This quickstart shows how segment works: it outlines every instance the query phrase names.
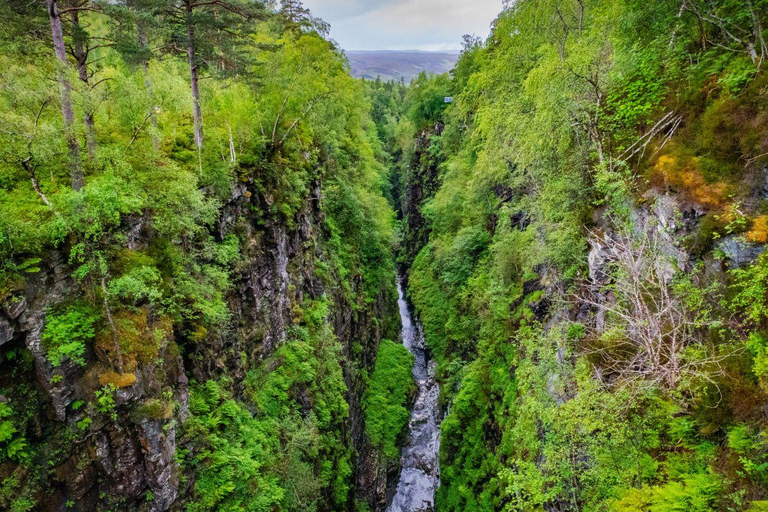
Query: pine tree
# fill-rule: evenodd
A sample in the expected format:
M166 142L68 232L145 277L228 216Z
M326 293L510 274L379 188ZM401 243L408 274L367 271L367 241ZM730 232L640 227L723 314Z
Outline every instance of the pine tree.
M328 35L330 28L328 24L322 20L313 16L310 11L303 4L301 0L282 0L279 13L289 30L297 33L311 31L315 31L324 36Z
M176 30L170 34L170 39L167 46L171 51L183 50L188 60L190 79L190 85L193 101L194 139L198 149L202 147L203 139L203 122L199 86L201 68L215 68L211 63L220 62L220 71L225 72L232 69L237 70L237 50L246 25L251 20L264 18L265 14L265 6L261 1L249 2L242 0L181 0L176 4L172 4L167 12L171 22L176 24ZM184 48L179 48L175 43L180 40L184 40Z

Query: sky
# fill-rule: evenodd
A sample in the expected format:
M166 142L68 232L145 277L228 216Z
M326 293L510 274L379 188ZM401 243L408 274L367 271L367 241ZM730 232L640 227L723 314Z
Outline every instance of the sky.
M331 24L331 36L346 50L399 50L452 51L461 49L461 39L464 34L472 34L484 38L490 33L490 24L502 9L502 0L303 0L304 5L315 15Z

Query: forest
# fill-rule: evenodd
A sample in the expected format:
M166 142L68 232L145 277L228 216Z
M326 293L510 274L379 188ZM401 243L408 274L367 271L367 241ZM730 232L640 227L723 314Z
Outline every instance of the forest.
M0 4L0 422L0 511L272 512L276 511L399 512L391 507L421 387L411 352L402 344L397 279L416 317L439 388L439 484L432 503L413 503L410 512L615 511L643 512L768 511L768 197L768 0L507 0L487 35L465 36L454 70L405 82L356 79L329 26L296 0L3 0Z

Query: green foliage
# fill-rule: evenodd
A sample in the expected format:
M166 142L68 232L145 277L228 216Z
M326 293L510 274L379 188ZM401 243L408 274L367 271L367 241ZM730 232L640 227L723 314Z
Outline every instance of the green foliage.
M247 510L317 510L324 506L341 507L348 501L352 471L346 429L348 410L345 396L347 391L339 362L340 346L327 323L328 304L319 302L308 308L305 325L296 330L298 338L285 342L263 365L249 373L246 380L247 402L236 400L227 389L229 381L211 381L193 386L190 401L191 420L185 427L185 435L197 448L186 463L198 476L190 511L227 510L237 507Z
M283 504L286 510L297 510L321 508L325 498L332 507L339 507L347 502L350 489L351 465L345 424L348 414L348 407L345 397L347 391L339 361L341 346L327 324L328 303L318 302L308 309L306 328L298 331L299 338L288 342L277 350L265 367L248 375L249 393L266 428L280 439L279 448L284 464L277 472L287 493ZM265 371L273 365L277 365L273 371Z
M191 512L218 510L238 510L271 511L282 498L285 491L279 487L276 476L263 473L262 469L270 459L270 453L275 447L269 445L269 436L243 405L232 399L223 387L215 381L208 381L204 384L192 385L190 396L190 412L192 416L185 427L187 436L196 442L198 451L191 456L190 467L197 475L193 498L186 509Z
M57 61L38 35L49 26L45 11L16 3L0 6L0 14L15 36L1 35L0 126L0 301L18 300L27 284L42 288L65 273L74 276L78 302L51 309L47 316L42 345L54 367L70 360L82 367L88 393L94 377L116 381L97 389L69 435L82 437L102 419L117 420L117 384L134 382L137 375L162 374L181 352L194 364L211 355L211 340L226 347L219 356L240 362L236 383L216 376L191 386L190 411L178 453L192 492L178 503L190 510L343 510L352 503L354 453L349 431L349 392L362 394L374 360L364 345L396 330L394 310L393 211L388 203L390 170L364 95L365 85L349 76L346 58L327 36L327 26L296 3L231 2L195 5L191 16L169 18L160 2L100 2L97 9L62 11L65 43L72 49L82 42L89 50L83 82L72 59L70 67ZM312 290L280 290L295 308L288 340L275 347L259 347L262 325L239 325L229 306L243 279L270 246L269 236L282 230L291 241L289 273L307 271ZM161 53L188 42L187 23L195 29L194 69L202 75L199 85L204 124L203 147L194 144L189 60ZM61 77L69 79L80 159L73 160L59 103ZM341 346L327 318L346 308L361 342L357 349ZM149 395L132 413L174 425L173 401ZM0 507L28 508L34 485L22 481L0 503ZM72 164L80 163L86 183L76 191L72 186ZM400 108L404 87L393 88L388 108ZM292 241L307 231L312 239L294 255ZM53 384L71 386L62 371L52 377ZM304 298L319 291L340 303ZM9 355L14 371L22 372L19 357ZM102 509L112 507L111 496L100 496ZM74 401L71 412L84 408L84 400ZM50 479L48 468L42 468L38 480Z
M132 268L119 277L114 279L110 282L109 289L110 295L114 295L126 304L135 305L145 300L155 304L161 297L160 285L162 278L158 269L152 266L144 265Z
M706 512L716 509L717 500L724 487L724 482L719 475L710 472L694 474L679 481L673 481L663 485L631 490L626 496L612 505L612 510L630 511L669 512L687 510Z
M295 1L273 3L231 1L199 5L185 20L165 18L158 2L102 2L95 11L64 10L66 42L115 41L92 51L85 83L36 37L45 15L17 2L3 4L0 70L0 299L16 300L28 279L36 285L58 278L60 253L70 265L83 300L48 311L42 339L50 363L86 365L91 342L101 349L113 340L132 364L144 364L136 345L146 334L149 358L161 368L159 344L172 331L187 358L196 362L213 338L228 349L207 368L212 378L191 385L190 411L179 453L192 490L187 510L344 510L352 505L353 446L349 431L349 394L362 395L367 435L387 460L394 461L407 419L412 359L402 345L382 342L374 365L365 345L394 332L393 204L402 208L401 258L442 386L442 405L452 405L442 427L440 510L698 510L735 508L749 499L754 510L765 496L766 451L763 421L752 415L768 381L768 259L730 274L736 284L726 290L728 315L720 309L721 287L706 284L707 275L673 283L697 317L689 328L726 352L743 339L749 354L728 359L714 378L684 381L673 391L617 386L613 368L603 367L589 313L573 296L588 287L586 265L591 228L629 227L646 191L678 193L708 214L696 250L705 255L719 234L765 237L751 211L727 197L748 187L765 154L765 79L762 64L765 1L650 2L639 0L520 0L508 3L485 42L469 37L452 75L418 76L411 85L355 82L343 55L327 37L327 26ZM264 232L275 228L308 231L313 239L295 260L314 269L311 290L287 290L295 318L287 339L274 347L258 347L260 326L240 326L227 304L263 248ZM188 61L154 53L186 40L189 26L195 29L194 69L203 74L200 96L205 137L201 148L194 143ZM0 445L3 461L25 464L27 412L14 397L14 410L0 403ZM61 76L70 82L85 187L71 188L72 159L59 103ZM15 475L0 485L0 506L21 511L36 506ZM337 307L361 333L359 343L344 348L329 324ZM113 420L118 416L113 384L97 389L89 408ZM169 421L171 401L150 398L136 413ZM215 376L235 352L241 363L230 379ZM14 349L6 353L12 377L27 361ZM645 138L668 111L676 122ZM304 300L319 289L313 278L321 279L326 299ZM77 428L88 430L92 418L82 417Z
M406 94L403 107L410 120L417 129L422 129L428 125L436 123L440 118L447 105L444 101L445 97L451 96L451 87L449 77L445 75L429 76L423 71L411 82Z
M43 344L47 352L47 357L53 366L59 366L66 358L80 365L85 365L85 354L88 343L93 340L96 330L96 325L101 317L89 306L81 303L65 307L59 311L55 310L49 310L46 320L45 328L42 334Z
M95 395L96 400L95 404L96 410L113 420L117 420L116 404L115 397L116 388L115 385L110 383L96 390Z
M764 389L768 388L768 341L765 330L768 325L768 288L765 283L768 278L768 260L765 255L761 255L754 265L741 269L732 270L735 282L733 286L734 294L731 304L731 309L743 315L745 324L750 330L746 340L746 347L752 357L754 374L759 380Z
M18 462L22 462L28 457L27 446L27 442L22 432L19 432L14 421L14 411L8 403L0 402L0 460L12 460Z
M696 236L693 258L711 255L718 231L763 243L763 219L756 220L754 208L729 196L753 187L741 165L766 151L753 126L763 126L764 71L757 71L759 59L746 58L750 20L764 19L766 5L746 2L642 2L637 0L517 0L496 18L486 42L468 38L452 77L421 78L405 94L406 115L381 117L380 132L402 143L392 153L400 174L396 196L410 200L402 208L404 233L399 261L409 265L410 294L438 365L442 404L451 406L441 428L441 484L435 509L449 511L526 510L735 510L744 508L745 496L764 497L755 475L762 472L764 425L749 423L749 435L732 430L763 402L767 367L765 257L724 277L708 266L707 271L673 278L669 291L692 316L687 327L700 340L684 354L686 361L712 360L707 377L682 379L674 391L618 384L617 367L604 363L608 335L597 329L581 297L594 283L587 278L587 248L596 244L591 238L621 231L634 238L640 234L645 216L660 207L646 201L662 192L699 204L707 213ZM744 33L743 45L723 37L721 22ZM683 219L674 219L675 226L658 226L674 244ZM667 114L675 123L654 134L654 127ZM438 91L455 98L451 105L437 106ZM430 124L443 127L439 136L424 130ZM616 333L632 322L619 318ZM739 356L743 339L751 356ZM420 213L424 226L412 221ZM390 119L401 116L395 129ZM649 323L640 316L634 325Z
M737 425L728 432L728 446L739 456L739 460L743 468L743 474L750 479L760 485L766 485L768 482L768 441L765 431L757 433L752 429L745 425Z
M414 358L402 344L398 344L383 339L378 349L375 367L363 400L366 433L372 444L377 447L388 461L395 462L400 456L399 443L407 427L410 413L408 408L409 398L413 393L414 387L412 372Z
M732 271L736 281L735 287L738 292L733 300L733 307L743 310L746 314L746 319L753 325L763 326L768 318L768 276L768 256L761 256L755 264L742 269Z

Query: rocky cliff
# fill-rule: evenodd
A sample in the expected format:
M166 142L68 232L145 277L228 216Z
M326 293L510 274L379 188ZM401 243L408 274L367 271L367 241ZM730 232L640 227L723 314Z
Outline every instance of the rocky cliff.
M325 296L331 303L329 321L340 345L349 412L346 436L354 455L364 448L360 400L365 384L363 373L372 369L378 344L385 334L391 336L396 311L391 289L382 288L373 301L364 299L362 275L353 276L345 289L324 247L329 235L323 207L323 187L316 181L299 211L290 219L253 213L270 209L271 196L257 193L246 183L235 186L231 198L223 204L211 235L220 241L234 234L241 242L241 252L226 299L229 319L216 327L172 324L146 303L131 314L141 316L139 337L160 336L153 357L125 357L122 372L114 370L114 354L98 342L87 350L82 364L69 360L53 367L42 340L48 314L58 306L76 300L84 288L74 277L64 249L48 253L18 286L3 297L0 318L0 349L5 357L0 373L0 387L9 391L0 397L23 420L24 428L15 433L36 448L34 469L26 469L10 460L0 465L3 492L35 504L35 510L136 510L159 511L184 508L195 482L194 474L185 473L179 462L181 452L195 450L195 436L179 437L189 415L189 378L199 382L227 377L235 398L242 398L245 374L258 367L288 338L290 327L301 323L302 305ZM127 251L140 252L158 242L152 228L139 217L123 222ZM383 488L368 488L364 475L371 469L358 464L361 498L374 501ZM113 386L113 396L101 394L104 384ZM321 275L317 268L331 269Z

